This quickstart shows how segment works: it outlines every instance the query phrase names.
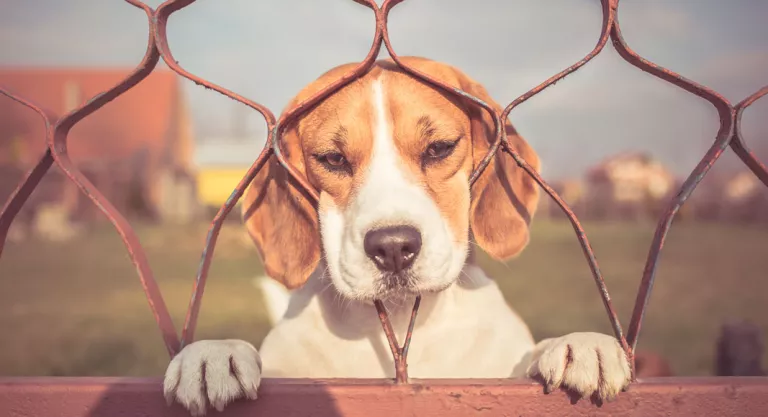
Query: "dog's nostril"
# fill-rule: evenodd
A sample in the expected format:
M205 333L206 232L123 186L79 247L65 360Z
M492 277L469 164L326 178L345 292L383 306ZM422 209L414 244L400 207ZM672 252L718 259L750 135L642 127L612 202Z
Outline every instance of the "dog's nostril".
M421 234L417 229L411 226L395 226L393 227L386 227L372 230L366 233L364 240L364 250L377 266L382 271L397 273L409 268L415 260L421 248Z

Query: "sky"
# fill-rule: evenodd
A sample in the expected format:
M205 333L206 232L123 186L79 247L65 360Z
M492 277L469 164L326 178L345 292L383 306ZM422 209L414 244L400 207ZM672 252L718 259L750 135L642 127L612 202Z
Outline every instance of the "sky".
M711 104L624 62L610 45L589 64L514 110L509 118L540 155L545 179L579 175L587 167L612 154L625 151L648 151L680 175L687 175L714 140L719 121ZM175 57L185 69L263 104L278 115L293 95L323 72L339 64L361 61L369 51L374 31L373 12L349 0L199 0L170 17L168 38ZM391 11L389 27L392 44L399 55L418 55L455 65L486 86L490 93L502 106L589 53L600 35L601 13L599 0L407 0ZM626 41L644 57L712 88L735 103L768 83L768 0L620 0L619 17ZM141 61L148 40L145 13L120 0L0 0L0 66L85 66L132 67ZM261 116L228 99L185 80L184 91L194 115L196 135L203 141L237 134L238 121L245 119L248 140L263 141L266 131ZM753 148L768 149L768 97L744 112L743 130L746 141ZM732 155L725 155L723 165L736 160ZM146 3L155 8L161 1L153 0Z

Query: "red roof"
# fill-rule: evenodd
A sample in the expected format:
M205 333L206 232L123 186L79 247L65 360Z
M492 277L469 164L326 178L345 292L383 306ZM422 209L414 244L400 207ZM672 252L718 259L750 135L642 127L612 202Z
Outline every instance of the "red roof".
M153 160L163 153L173 126L174 113L178 111L179 83L176 74L169 70L156 70L136 86L121 95L75 125L69 135L69 150L73 160L77 162L94 161L105 162L126 158L146 146ZM0 87L60 116L71 110L67 105L74 102L78 107L91 98L111 88L131 73L132 69L114 69L0 68ZM0 94L0 150L14 138L22 138L27 163L37 159L44 149L44 124L34 112Z

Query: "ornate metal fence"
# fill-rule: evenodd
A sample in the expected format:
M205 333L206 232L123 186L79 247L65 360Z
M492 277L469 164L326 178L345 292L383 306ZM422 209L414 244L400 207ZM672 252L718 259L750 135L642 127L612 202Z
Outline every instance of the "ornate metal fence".
M565 213L573 227L597 286L615 335L626 352L632 359L654 281L659 256L675 215L712 166L729 146L764 184L768 186L768 170L748 149L741 135L741 116L746 108L768 93L768 85L734 105L716 92L655 64L635 53L623 39L618 19L618 0L602 0L602 30L595 47L585 57L514 100L499 115L488 103L436 80L401 62L391 45L387 29L388 13L404 0L386 0L380 7L372 0L353 0L374 12L376 24L373 44L367 56L358 66L323 90L278 117L262 105L196 76L181 67L173 57L166 35L167 22L173 13L192 4L196 0L168 0L155 10L137 0L125 0L145 12L150 30L147 48L143 60L127 78L68 114L58 118L25 99L0 88L0 93L37 112L46 126L47 149L11 195L0 213L0 256L11 222L54 163L107 217L121 236L133 262L170 356L192 341L209 269L221 226L252 180L270 158L276 158L316 204L319 193L284 159L281 149L281 135L284 128L326 97L366 73L374 63L382 46L404 71L447 93L466 98L492 114L495 124L496 140L469 180L472 185L497 152L506 152L536 181ZM580 223L568 206L507 142L503 122L514 108L588 63L604 49L609 42L632 65L710 102L718 111L720 126L715 141L685 181L660 218L648 255L628 330L622 328L588 239ZM74 125L140 82L154 70L160 59L181 76L242 103L264 116L269 133L266 146L214 218L208 233L193 291L181 334L177 333L136 234L128 222L71 161L67 147L68 133ZM269 381L263 388L265 399L257 401L259 408L283 415L297 410L276 401L300 394L318 410L343 412L363 409L369 416L397 410L424 415L461 414L484 409L494 415L505 415L515 408L531 415L556 414L585 409L573 408L567 402L538 398L531 384L495 381L433 382L426 385L429 393L424 392L422 383L394 387L386 383L336 381L323 384ZM590 412L656 414L671 410L698 415L768 415L768 381L726 378L693 382L679 379L643 384L611 409L585 411ZM63 389L71 394L72 404L88 404L113 389L117 396L102 412L123 414L122 410L153 410L160 397L160 386L147 385L146 381L124 383L113 380L0 380L0 410L28 410L27 415L45 412L44 406L34 399L41 395L56 404ZM397 344L384 308L377 302L377 308L395 360L398 382L407 382L407 352L412 326L402 347ZM61 415L84 415L82 409L74 406ZM381 402L375 409L359 408L375 400ZM449 406L444 402L452 399L459 405ZM140 399L144 403L138 405L128 398ZM230 413L246 412L237 406ZM415 319L419 304L417 299L413 312ZM324 403L331 400L335 402L334 408ZM746 407L728 408L735 404Z

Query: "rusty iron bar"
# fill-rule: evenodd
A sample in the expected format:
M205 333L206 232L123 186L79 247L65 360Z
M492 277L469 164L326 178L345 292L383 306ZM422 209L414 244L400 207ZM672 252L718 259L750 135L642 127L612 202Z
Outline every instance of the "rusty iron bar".
M169 354L174 355L180 349L178 336L143 249L135 232L128 222L119 212L76 167L69 157L67 146L68 133L73 126L80 121L137 84L151 73L159 61L159 53L154 44L154 36L150 33L144 59L129 76L112 88L92 98L82 106L59 119L53 128L53 135L49 138L48 145L57 164L64 173L94 204L111 222L124 242L132 262L136 268L139 275L141 284L148 299L153 315L161 330ZM126 0L131 4L144 10L151 25L152 9L136 0Z
M642 57L630 48L623 37L619 24L618 11L611 32L613 46L624 60L643 71L683 89L708 101L716 108L720 119L720 127L713 144L681 186L676 196L668 204L658 223L651 245L636 298L627 338L633 353L636 348L643 318L646 311L655 278L661 251L675 215L732 141L741 110L737 110L720 94ZM734 149L746 165L765 183L768 176L765 169L746 148L740 140ZM747 99L740 105L742 110L767 92L763 89ZM611 0L616 2L618 8L618 0Z
M757 100L768 94L768 86L764 86L763 88L738 103L734 106L735 114L733 137L731 141L731 147L734 151L753 173L762 181L764 185L768 186L768 170L764 164L758 160L743 140L741 133L741 120L744 111Z
M2 256L4 245L12 222L36 187L50 168L54 162L53 157L49 149L47 149L34 167L25 176L9 197L2 209L0 216L0 257Z
M380 29L376 32L373 45L365 61L352 71L326 88L282 115L279 122L275 122L274 116L269 110L234 93L191 74L179 66L169 48L166 35L167 21L170 14L194 2L196 0L172 0L161 5L155 15L155 31L159 49L164 60L170 68L191 81L245 104L261 113L266 120L269 133L264 150L232 193L215 217L208 233L182 332L181 341L182 347L194 340L194 332L210 265L218 235L226 217L237 203L253 179L273 154L279 162L297 182L304 196L309 198L314 205L320 200L317 191L284 157L280 146L282 129L302 113L308 111L323 99L346 84L352 81L368 71L374 62L381 44ZM374 1L356 1L372 9L379 15Z
M617 314L599 269L595 255L580 223L572 211L550 186L540 177L508 143L504 126L509 114L515 107L577 70L591 60L604 48L609 38L610 30L613 24L617 4L606 0L601 0L603 19L601 35L594 49L584 58L513 101L500 115L496 111L490 104L461 90L448 85L425 74L409 66L400 60L390 42L386 25L389 11L404 0L386 0L382 6L384 16L384 44L392 60L401 68L410 74L446 92L469 100L488 112L493 117L496 136L495 142L470 176L470 187L478 179L497 152L500 145L504 146L505 151L511 155L518 165L526 171L557 203L569 219L575 229L577 237L583 249L597 286L615 335L630 358L633 356L625 337Z
M75 166L70 159L67 148L67 139L70 129L77 123L134 86L149 75L159 61L159 54L154 45L154 36L150 33L147 49L141 62L128 77L110 89L97 95L80 107L58 119L52 126L47 128L46 142L48 149L38 164L25 179L3 209L2 219L11 221L28 197L31 192L51 165L48 154L69 180L75 184L111 222L121 237L138 274L153 315L159 327L169 354L175 355L179 348L179 340L171 318L150 268L145 254L134 231L127 221L116 209ZM125 0L130 4L145 11L151 26L152 9L139 1L133 0ZM46 125L50 126L50 120L46 118ZM3 95L12 96L4 90Z
M248 170L246 175L230 195L224 205L216 214L207 234L205 247L201 259L184 323L180 343L182 348L194 340L194 333L207 277L218 235L226 217L234 207L246 188L266 163L272 154L271 149L265 147L257 159Z
M273 151L278 161L298 183L306 194L311 197L311 202L315 204L319 203L319 194L315 187L306 180L303 174L298 173L291 163L285 159L281 146L282 134L285 128L298 119L301 115L305 114L327 97L368 72L374 64L382 44L382 35L387 32L381 11L374 0L352 0L369 8L375 13L376 28L372 45L365 59L353 69L326 87L282 114L278 121L272 141Z
M0 213L0 256L2 256L4 245L11 225L13 220L54 162L50 149L46 149L43 155L38 162L25 176L11 194L8 199L4 204ZM0 88L0 94L1 94L34 111L39 115L45 124L46 140L46 148L47 146L47 137L51 135L53 122L51 121L58 119L55 115L28 101Z
M315 204L319 201L319 190L285 158L281 147L283 130L327 97L368 72L374 64L383 44L395 63L408 73L435 87L468 100L488 112L493 118L496 138L488 152L472 173L469 183L474 184L500 149L510 155L521 168L555 201L571 222L596 283L616 336L631 359L652 288L659 256L674 216L724 150L729 146L764 184L768 185L768 171L747 147L741 136L740 122L744 109L768 93L768 86L733 106L716 92L646 60L630 49L622 37L618 20L618 0L601 0L603 18L601 35L596 46L587 56L511 102L500 114L488 103L434 79L404 64L394 51L389 40L386 21L390 10L405 0L386 0L380 8L373 0L352 0L374 11L377 29L367 57L352 70L321 91L283 113L277 122L272 113L261 105L194 75L183 69L173 57L166 36L167 20L172 13L192 4L196 0L168 0L155 10L137 0L125 0L130 4L144 10L149 20L150 34L146 54L134 72L115 87L95 97L83 106L57 120L29 102L0 88L1 93L36 111L45 120L47 150L8 199L0 213L0 256L11 222L50 167L55 163L109 219L122 238L137 270L149 303L171 356L192 340L207 277L218 235L224 220L269 158L274 157L295 181L303 195ZM578 219L558 194L533 170L507 141L504 122L514 108L579 69L602 51L609 38L621 57L636 67L705 99L715 106L720 116L721 125L715 142L685 182L659 221L643 275L628 332L625 338L598 266L594 252ZM183 77L246 105L260 113L265 119L269 134L264 149L214 218L208 232L180 341L174 328L141 246L133 230L124 218L72 163L67 152L67 134L75 124L138 83L154 69L160 58L174 71ZM387 312L380 301L375 302L384 331L388 338L396 364L399 356L403 371L398 373L398 382L407 382L407 353L420 301L417 296L404 345L399 349Z
M534 180L555 202L567 217L574 230L588 264L610 322L614 334L630 360L634 379L634 353L626 339L620 322L601 272L594 252L581 223L567 204L515 150L509 145L506 135L500 135L493 147L493 151L497 151L499 146L503 146L505 152L509 153L518 165L526 171ZM570 74L576 71L600 53L608 42L610 31L615 26L618 2L611 0L601 0L603 18L602 23L601 34L596 45L590 53L581 60L540 84L511 102L502 112L501 120L506 120L513 109L550 86L558 82Z
M271 156L271 150L266 146L215 216L209 228L201 258L182 330L180 344L182 348L194 340L194 333L210 266L218 236L225 219L237 203L247 187ZM275 116L271 111L262 105L199 77L187 71L180 65L171 52L167 39L167 23L171 14L192 3L196 0L171 0L164 3L154 12L152 28L157 47L164 62L174 71L183 77L205 88L212 90L243 104L260 113L264 117L269 133L275 124ZM267 143L270 141L268 136Z
M421 300L421 295L417 295L413 307L403 345L399 346L396 335L386 308L381 300L374 300L374 304L393 357L395 372L395 382L398 384L404 384L409 382L407 359L410 344Z

